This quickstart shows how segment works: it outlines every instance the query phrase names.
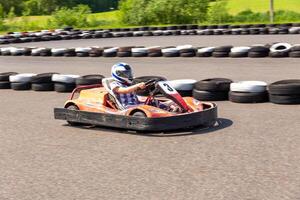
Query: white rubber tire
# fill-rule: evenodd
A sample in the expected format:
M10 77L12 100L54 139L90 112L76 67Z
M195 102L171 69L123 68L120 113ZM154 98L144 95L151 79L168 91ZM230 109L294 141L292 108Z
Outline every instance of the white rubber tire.
M68 83L75 83L76 79L81 76L77 75L73 75L65 74L55 74L53 75L52 76L52 80L53 82Z
M231 52L234 53L244 53L249 52L250 48L251 47L244 46L240 46L242 47L235 47L231 48Z
M231 83L230 86L230 90L234 92L248 92L252 93L265 92L267 87L267 83L266 82L258 81L240 81L242 82Z
M31 53L33 54L38 53L46 48L34 48L36 49L32 49Z
M197 81L193 79L178 79L180 80L175 80L167 81L171 86L177 90L181 90L188 91L193 90L194 86L194 85Z
M198 53L212 53L214 51L215 47L206 47L198 49Z
M133 53L147 53L148 52L148 48L132 48L131 51Z
M273 52L286 52L290 50L292 46L291 44L287 43L277 43L275 44L270 47L270 51ZM284 47L284 49L278 49L278 47Z
M176 48L167 48L165 49L160 50L163 52L161 53L176 53L180 51Z
M51 51L53 53L64 53L65 52L67 48L52 48Z
M75 48L75 50L76 54L78 52L87 52L87 53L92 50L91 49L90 47L81 48L83 47L77 47L79 48Z
M114 53L118 51L119 47L114 47L110 48L103 50L103 52L108 53Z
M190 49L194 47L191 45L182 45L175 47L179 50L188 49Z
M13 75L9 76L9 81L12 82L30 82L32 78L32 77L36 76L36 74L30 73L25 73L21 74Z

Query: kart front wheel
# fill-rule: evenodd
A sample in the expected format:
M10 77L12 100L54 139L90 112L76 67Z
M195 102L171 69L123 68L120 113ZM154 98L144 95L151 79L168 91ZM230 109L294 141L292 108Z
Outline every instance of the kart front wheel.
M66 107L66 109L73 110L79 110L79 108L75 105L70 105ZM75 122L67 121L69 125L74 126L78 126L83 125L81 123Z
M140 111L137 111L135 112L130 116L142 118L146 118L147 117L145 113Z

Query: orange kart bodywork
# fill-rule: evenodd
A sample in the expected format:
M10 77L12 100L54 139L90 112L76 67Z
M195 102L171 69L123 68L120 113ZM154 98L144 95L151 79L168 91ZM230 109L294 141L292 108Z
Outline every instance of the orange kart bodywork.
M109 98L109 94L104 87L95 87L97 88L85 89L80 91L78 98L74 99L74 94L80 90L74 91L70 99L66 102L64 107L67 108L71 105L74 105L78 107L80 111L96 112L101 113L105 113L121 115L130 116L137 111L141 111L145 113L148 118L152 118L167 117L178 115L178 113L173 113L153 106L141 104L124 110L119 110L110 102ZM187 104L192 112L196 112L203 111L203 109L208 108L214 105L211 103L201 103L193 98L191 97L184 97L184 100ZM142 96L139 100L142 102L146 100ZM162 102L168 99L161 99Z

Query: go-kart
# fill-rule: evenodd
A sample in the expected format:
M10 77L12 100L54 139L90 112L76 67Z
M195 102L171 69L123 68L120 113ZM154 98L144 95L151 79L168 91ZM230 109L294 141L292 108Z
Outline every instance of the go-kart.
M72 93L70 99L66 101L64 108L55 108L54 113L55 119L66 120L71 126L80 125L91 125L111 127L131 130L144 131L167 131L181 129L191 128L199 126L213 126L217 119L217 104L206 102L201 102L191 97L182 97L174 88L169 85L167 81L163 81L151 80L147 82L145 90L149 90L149 97L139 97L141 104L125 108L119 101L110 87L110 83L115 80L111 78L106 78L102 80L102 84L77 87ZM158 104L162 104L171 102L170 105L177 106L178 109L173 110L168 107L159 109ZM79 93L79 97L74 99L74 96Z

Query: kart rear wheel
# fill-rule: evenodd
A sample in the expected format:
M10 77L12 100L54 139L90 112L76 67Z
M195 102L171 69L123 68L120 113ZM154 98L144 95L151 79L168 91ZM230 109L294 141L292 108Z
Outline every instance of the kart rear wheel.
M135 112L130 116L142 118L146 118L147 117L145 113L141 111L137 111Z
M73 110L79 111L78 110L80 109L75 105L70 105L66 107L66 109ZM67 121L69 125L74 126L79 126L83 124L76 122L75 122Z

